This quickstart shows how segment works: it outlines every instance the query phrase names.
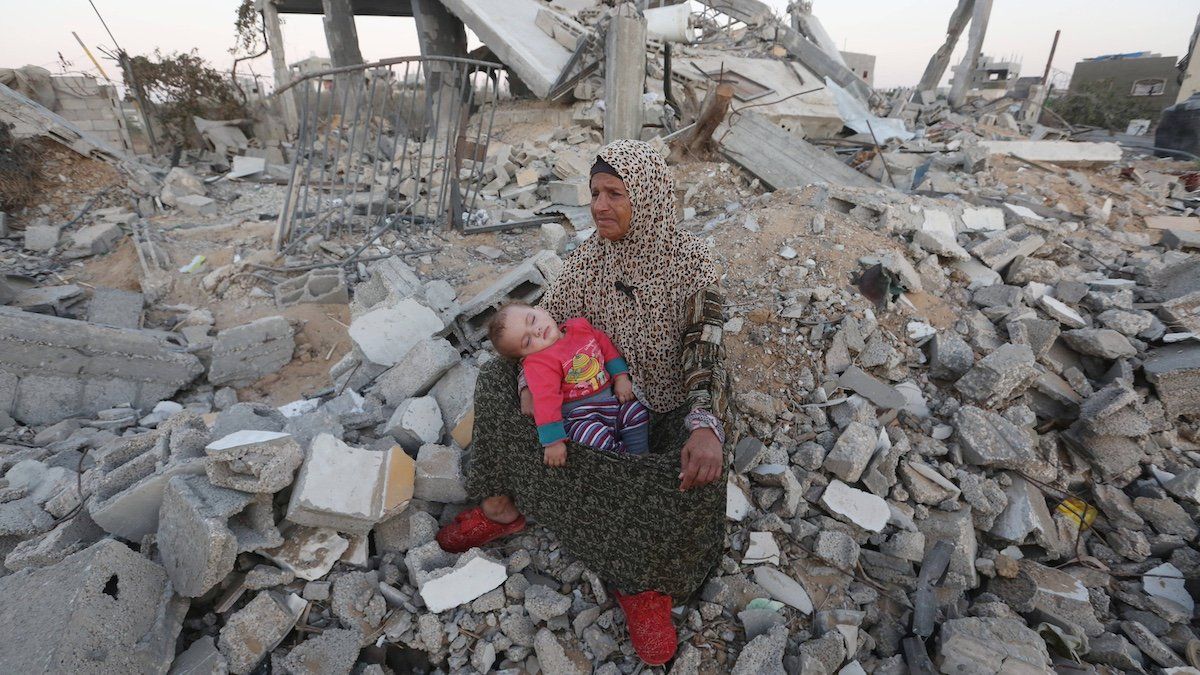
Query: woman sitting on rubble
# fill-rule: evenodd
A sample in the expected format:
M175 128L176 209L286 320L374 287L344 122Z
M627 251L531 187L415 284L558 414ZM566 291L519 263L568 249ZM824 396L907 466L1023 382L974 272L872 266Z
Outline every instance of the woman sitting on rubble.
M652 411L649 455L614 454L571 443L567 465L553 468L545 463L532 419L532 399L527 388L518 389L518 364L498 357L483 365L476 389L474 438L467 490L483 504L461 514L436 537L446 551L461 552L525 528L525 513L555 532L566 548L592 571L615 585L634 649L647 664L662 665L675 654L677 636L671 617L672 601L689 598L720 560L724 535L724 426L726 379L720 363L723 296L715 285L719 276L704 243L678 228L672 176L663 158L647 143L622 139L602 148L591 172L591 212L598 231L567 258L561 275L548 289L540 305L559 322L582 316L610 336L627 361L639 397Z

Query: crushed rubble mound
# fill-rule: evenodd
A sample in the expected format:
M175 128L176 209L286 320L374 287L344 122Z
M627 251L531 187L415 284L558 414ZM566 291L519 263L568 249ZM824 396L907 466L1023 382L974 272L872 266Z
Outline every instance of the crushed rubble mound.
M633 102L674 167L683 228L709 243L729 295L723 333L736 413L727 451L727 539L723 559L694 597L673 609L680 647L666 673L1200 673L1200 225L1200 182L1191 163L1134 156L1112 143L1076 143L1008 98L950 106L933 91L903 91L891 100L844 79L846 67L811 52L795 29L752 15L759 2L717 2L749 27L675 52L713 69L739 50L742 70L799 51L816 73L783 71L828 85L804 103L733 114L698 138L653 125L670 114L656 90ZM610 588L541 525L463 555L443 552L434 535L466 508L476 379L491 352L485 324L504 301L537 302L572 250L593 234L585 176L607 125L597 77L572 83L575 105L506 100L487 149L475 234L390 223L369 241L340 227L309 230L280 252L271 245L297 156L287 143L245 138L233 123L201 121L217 150L184 153L179 165L98 153L84 132L45 144L40 202L0 216L0 673L296 673L643 673ZM564 53L592 54L571 27L601 20L594 3L555 1L556 14L528 0L534 29ZM832 138L852 114L899 130L884 139ZM528 62L530 87L549 90L562 68ZM378 153L362 151L337 161L374 168ZM459 14L488 3L446 0Z

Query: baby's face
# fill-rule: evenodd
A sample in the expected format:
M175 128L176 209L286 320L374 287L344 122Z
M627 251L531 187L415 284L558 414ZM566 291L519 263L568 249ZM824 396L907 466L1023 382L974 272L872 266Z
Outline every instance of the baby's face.
M561 336L561 331L549 313L538 307L512 307L505 313L504 328L500 337L501 344L496 346L499 351L508 356L521 358L540 351L554 344Z

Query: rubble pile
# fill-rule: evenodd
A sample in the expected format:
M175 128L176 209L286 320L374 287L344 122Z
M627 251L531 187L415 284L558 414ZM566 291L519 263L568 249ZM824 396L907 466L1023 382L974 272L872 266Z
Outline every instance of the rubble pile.
M279 138L247 138L238 122L195 120L210 148L169 159L110 157L64 119L51 182L98 174L90 189L63 190L0 220L0 635L2 672L632 673L643 672L610 587L541 526L461 555L443 552L434 535L467 507L476 378L493 357L486 322L505 301L537 302L574 248L593 234L587 173L597 148L635 110L635 130L672 159L682 226L710 245L728 294L723 339L733 386L724 557L697 594L673 609L680 651L664 673L817 673L1200 672L1195 601L1200 592L1200 198L1194 164L1132 155L1114 143L1080 143L1040 114L1040 99L977 98L958 106L931 90L879 95L825 52L809 3L794 3L791 29L750 0L702 4L726 15L692 14L697 42L648 31L636 100L614 103L610 41L630 12L584 0L445 1L538 96L570 92L575 102L502 101L488 147L457 164L462 182L482 174L477 201L457 233L383 218L443 198L443 184L392 175L394 166L420 166L419 176L448 175L447 148L399 145L407 120L370 119L381 144L359 151L340 128L318 128L316 145L340 151L309 156ZM339 227L314 228L290 243L272 241L298 167L368 185L385 188L372 239ZM688 139L722 82L742 88L706 137ZM505 50L549 40L564 64L514 57ZM484 32L498 6L529 19Z

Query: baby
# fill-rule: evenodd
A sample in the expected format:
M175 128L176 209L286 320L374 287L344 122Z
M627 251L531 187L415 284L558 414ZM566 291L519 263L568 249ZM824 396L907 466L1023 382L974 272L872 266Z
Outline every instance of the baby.
M550 466L564 466L566 461L566 438L605 451L642 455L648 451L649 411L634 396L626 362L605 333L595 328L585 318L573 318L558 326L546 310L521 303L511 303L502 307L489 323L489 338L500 356L521 361L526 381L533 396L534 416L540 441L544 447L544 462Z

